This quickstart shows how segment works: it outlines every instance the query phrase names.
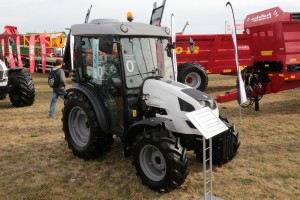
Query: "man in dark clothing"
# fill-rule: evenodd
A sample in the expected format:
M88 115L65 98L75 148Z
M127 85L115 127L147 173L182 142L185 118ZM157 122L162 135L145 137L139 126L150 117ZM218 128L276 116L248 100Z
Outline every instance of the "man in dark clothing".
M64 101L64 97L66 94L66 81L65 74L63 69L61 69L62 65L62 60L58 59L57 59L55 63L55 65L54 69L57 74L59 78L60 83L58 87L54 88L53 89L51 104L50 105L49 118L53 118L54 116L56 105L56 104L58 97L61 97Z

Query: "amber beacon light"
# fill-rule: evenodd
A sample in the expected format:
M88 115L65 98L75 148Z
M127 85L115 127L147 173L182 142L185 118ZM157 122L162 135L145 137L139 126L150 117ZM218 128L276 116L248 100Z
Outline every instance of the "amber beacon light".
M127 20L130 22L134 21L133 20L133 13L131 12L127 12Z

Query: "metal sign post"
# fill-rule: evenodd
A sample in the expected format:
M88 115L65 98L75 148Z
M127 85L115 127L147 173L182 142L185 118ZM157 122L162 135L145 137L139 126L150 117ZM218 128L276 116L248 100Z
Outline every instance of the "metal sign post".
M203 136L202 140L203 144L203 192L204 196L200 199L203 200L222 200L222 198L217 197L213 195L213 189L212 166L212 137L217 135L222 132L227 130L228 129L226 125L216 116L215 115L210 108L206 107L199 110L194 111L187 114L186 115L193 124L200 132ZM207 151L209 151L209 158L207 158ZM209 161L209 169L207 169L207 164ZM206 147L207 145L207 139L208 141L208 147Z
M208 139L209 143L209 145L210 146L206 147L206 141L207 141L204 136L203 139L203 179L203 190L204 196L200 199L203 200L224 200L221 198L217 197L213 195L213 186L212 169L212 138L210 138ZM209 158L206 158L206 151L209 150ZM207 162L209 162L209 169L207 169Z

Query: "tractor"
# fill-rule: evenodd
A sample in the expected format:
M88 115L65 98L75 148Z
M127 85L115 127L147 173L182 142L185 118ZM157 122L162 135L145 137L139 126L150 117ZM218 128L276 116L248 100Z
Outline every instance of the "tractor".
M202 145L203 137L201 133L189 120L185 114L208 106L215 115L229 128L213 138L213 163L218 164L226 163L236 155L240 144L239 139L239 134L228 120L219 116L218 105L210 95L175 81L174 64L172 58L172 52L177 43L170 43L171 36L169 28L134 22L122 22L112 19L95 19L87 23L72 25L68 38L64 58L64 62L67 67L73 66L72 77L73 84L66 92L64 107L62 111L62 124L66 142L75 156L86 160L96 158L108 152L115 139L120 139L124 145L124 157L132 156L137 175L141 178L143 184L156 191L169 191L177 188L183 184L188 174L188 161L186 151L194 151L198 159L202 159ZM187 41L192 49L194 43Z
M11 102L13 106L18 107L30 106L34 103L35 97L35 90L34 83L30 74L27 69L17 68L12 68L8 69L5 63L1 60L0 61L0 100L2 100L6 98L8 93Z

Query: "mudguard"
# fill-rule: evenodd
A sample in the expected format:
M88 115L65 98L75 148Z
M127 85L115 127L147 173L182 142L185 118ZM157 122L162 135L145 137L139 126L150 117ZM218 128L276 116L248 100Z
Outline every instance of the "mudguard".
M125 134L123 138L124 140L124 153L125 157L126 157L130 156L132 148L132 144L138 134L142 132L145 127L149 127L164 126L164 122L169 121L170 121L170 119L159 117L153 117L151 118L147 118L137 122L132 125Z
M100 128L103 133L107 134L111 134L111 116L105 104L104 99L100 93L93 85L87 84L83 84L75 83L71 88L67 90L67 95L71 92L78 91L84 94L90 101L95 111Z

